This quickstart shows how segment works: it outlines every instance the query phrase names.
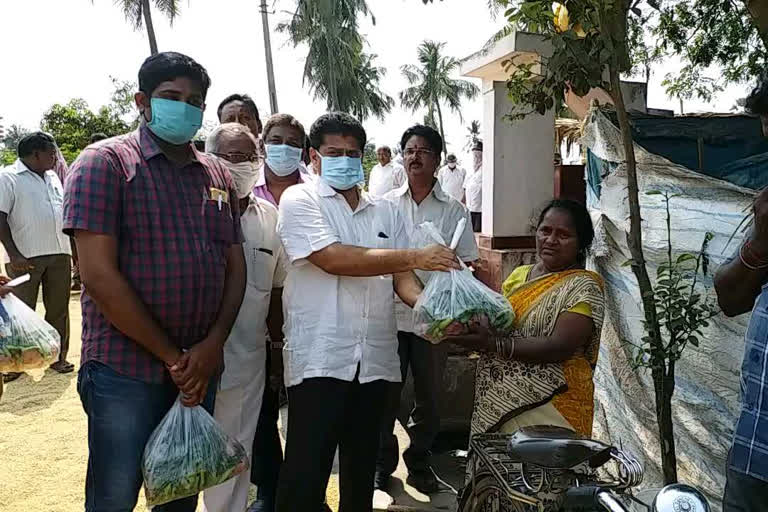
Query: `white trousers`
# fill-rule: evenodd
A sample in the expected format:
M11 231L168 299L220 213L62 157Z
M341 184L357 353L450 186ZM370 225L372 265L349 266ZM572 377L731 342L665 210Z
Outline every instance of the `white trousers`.
M254 369L253 379L241 386L218 391L215 402L214 417L226 433L235 438L245 447L250 461L252 457L252 447L258 423L263 397L265 382L265 364L263 362ZM224 483L204 491L204 512L244 512L248 505L248 495L250 484L250 471L248 470Z

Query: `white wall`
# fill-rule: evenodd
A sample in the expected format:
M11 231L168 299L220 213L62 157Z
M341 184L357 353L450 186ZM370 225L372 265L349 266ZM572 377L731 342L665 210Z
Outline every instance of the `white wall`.
M483 82L484 109L484 125L488 130L485 135L483 165L483 234L497 236L524 236L530 234L530 220L535 212L544 202L552 197L554 188L554 115L552 111L544 115L533 114L520 121L512 122L503 118L513 107L508 98L505 82Z

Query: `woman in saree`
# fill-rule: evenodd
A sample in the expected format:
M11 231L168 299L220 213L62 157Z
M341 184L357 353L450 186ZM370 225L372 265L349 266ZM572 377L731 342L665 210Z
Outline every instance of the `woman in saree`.
M530 425L551 425L565 427L585 436L591 436L593 416L593 371L597 362L600 334L604 315L603 281L598 275L584 268L587 253L595 235L586 207L573 201L554 200L545 207L540 216L536 232L537 263L519 267L511 273L503 284L502 291L516 313L515 329L511 335L499 335L479 327L474 332L450 337L446 340L477 350L481 353L477 368L472 433L493 432L512 433L522 427Z

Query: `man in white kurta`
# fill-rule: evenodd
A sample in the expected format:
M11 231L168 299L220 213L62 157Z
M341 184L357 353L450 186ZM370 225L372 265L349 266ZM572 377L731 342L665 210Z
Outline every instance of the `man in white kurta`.
M457 159L454 154L449 154L446 158L446 165L441 168L438 172L437 177L442 188L447 194L459 202L464 204L464 184L466 177L466 170L458 165Z
M368 193L374 197L382 197L387 193L403 185L407 180L404 168L392 160L392 155L390 147L386 146L381 146L376 149L378 162L372 169L369 176Z
M473 169L466 176L464 185L466 200L466 206L470 213L472 222L472 228L474 232L481 232L482 226L482 154L483 148L482 141L477 141L472 150L472 154L474 162Z
M403 220L390 202L372 199L357 186L364 180L361 160L366 141L366 133L358 121L344 113L330 113L320 117L310 129L311 157L319 179L291 187L281 196L278 230L290 262L283 300L285 319L284 369L290 407L285 462L280 471L276 512L320 511L335 452L339 448L340 512L370 511L380 425L390 385L401 379L400 363L397 352L394 292L406 303L414 304L422 288L412 269L444 270L458 267L452 250L436 245L423 249L409 249Z
M245 128L239 130L232 124L224 124L211 134L207 148L209 152L220 153L231 173L241 201L241 224L245 241L243 245L247 268L246 292L239 313L224 347L224 368L216 398L214 417L225 431L245 447L250 460L253 440L257 427L266 381L265 366L267 350L267 321L274 291L282 288L286 273L286 258L277 233L278 210L267 201L249 194L260 172L255 162L231 162L227 160L231 154L252 155L259 153L254 138ZM251 475L246 472L220 485L204 491L205 512L245 511Z
M398 330L398 351L404 380L410 370L414 383L414 403L409 405L410 419L405 426L411 443L402 455L408 469L408 484L427 494L438 491L438 485L430 466L430 452L440 426L439 405L447 354L445 345L434 345L414 333L413 310L400 301L396 301L396 311ZM444 238L449 244L457 226L463 218L465 225L456 248L456 256L467 264L479 259L479 252L470 226L467 208L444 192L440 182L433 177L439 161L442 139L437 130L418 124L406 130L401 141L409 181L386 195L385 199L394 205L403 218L410 238L415 239L413 235L418 226L425 222L432 222ZM399 409L400 389L394 389L382 429L374 484L377 489L386 490L390 476L398 465L399 455L397 440L393 433L395 419ZM432 273L416 271L417 276L426 285Z

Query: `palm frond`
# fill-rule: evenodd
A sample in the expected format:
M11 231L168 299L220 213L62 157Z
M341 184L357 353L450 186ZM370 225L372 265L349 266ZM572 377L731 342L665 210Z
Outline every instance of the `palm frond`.
M154 0L154 3L158 11L166 16L171 24L180 13L180 9L179 0ZM137 3L141 3L138 0Z
M142 28L143 24L143 9L141 1L135 0L115 0L114 4L119 7L122 12L124 17L132 26L133 30L138 30Z
M400 92L399 98L403 107L415 111L422 108L428 109L427 118L434 121L435 110L441 102L447 104L451 110L462 119L461 110L461 103L463 99L474 99L480 92L479 87L465 80L450 78L460 66L460 61L452 57L443 55L445 43L429 40L424 40L417 49L417 58L418 64L406 64L401 67L401 73L411 86Z

